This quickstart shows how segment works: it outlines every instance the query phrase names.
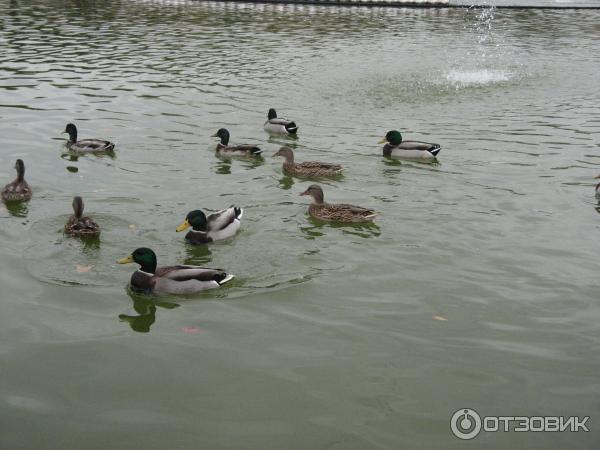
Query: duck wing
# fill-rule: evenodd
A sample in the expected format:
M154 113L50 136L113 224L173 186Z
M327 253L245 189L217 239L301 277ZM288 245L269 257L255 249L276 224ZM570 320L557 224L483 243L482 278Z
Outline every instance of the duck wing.
M224 271L220 269L215 269L189 265L178 265L176 266L166 266L157 268L154 276L161 278L167 278L176 281L186 281L190 280L205 281L213 281L220 282L230 276Z
M249 153L254 155L258 155L262 153L262 150L258 147L253 145L247 144L243 144L241 145L237 145L229 148L236 152Z
M351 214L355 214L368 215L375 214L375 210L367 208L354 205L346 204L332 204L334 205L329 205L343 211L347 211L353 213Z
M307 161L305 162L295 164L297 167L311 169L324 169L328 171L341 171L343 166L336 164L319 162L317 161Z
M348 222L356 222L372 220L377 214L374 210L358 206L347 204L328 204L322 209L322 213L329 218L329 220Z
M7 201L19 201L28 200L32 197L32 192L28 184L25 180L21 181L16 180L6 185L1 192L1 197Z
M100 233L100 226L88 217L76 218L75 216L71 216L69 220L65 226L65 232L69 234L84 235L92 235Z
M177 294L187 294L199 292L205 290L218 288L235 277L219 269L204 268L196 266L178 265L180 266L168 266L158 268L153 278L154 284L154 291L159 292Z
M83 152L106 152L114 150L115 144L111 142L106 140L94 139L83 139L69 145L69 148L74 151Z
M427 151L435 155L441 150L440 144L422 142L418 141L403 141L400 145L392 148L404 150L414 150Z
M243 209L232 205L232 206L226 209L217 212L212 214L207 217L207 231L216 231L224 229L232 223L237 219L240 220L243 214Z
M285 128L288 133L292 133L292 134L297 132L298 128L294 121L289 120L285 118L273 118L268 121L269 124L282 126L285 127Z
M220 143L217 148L218 151L225 154L254 155L259 155L263 152L259 147L252 145L248 144L244 144L231 146L224 146Z

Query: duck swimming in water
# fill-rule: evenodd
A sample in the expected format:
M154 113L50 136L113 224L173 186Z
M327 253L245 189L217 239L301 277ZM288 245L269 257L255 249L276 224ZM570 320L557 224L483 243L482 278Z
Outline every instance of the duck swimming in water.
M288 174L300 177L328 177L340 175L343 170L342 165L312 161L297 163L294 160L294 154L292 149L288 147L281 147L280 150L273 155L274 157L281 156L285 158L283 165L283 171Z
M418 159L432 161L436 159L437 154L441 151L441 146L437 144L415 141L404 141L400 132L396 130L393 130L388 132L384 138L379 143L385 143L383 150L383 155L388 157L397 158Z
M247 144L229 145L230 134L228 130L221 127L213 137L219 137L221 142L217 143L216 151L223 156L259 156L263 151L257 146Z
M182 265L158 267L156 255L150 248L138 248L129 256L116 262L120 264L137 263L141 267L133 273L130 282L132 289L145 293L182 294L189 294L220 287L235 277L220 269L214 269L188 265Z
M100 235L100 228L98 224L93 221L88 217L83 217L84 204L82 198L79 196L75 196L72 203L74 214L69 219L64 228L65 235L66 234L79 237L96 237Z
M89 153L110 152L114 150L115 144L107 140L95 139L89 139L77 140L78 131L75 125L71 123L67 124L64 133L69 133L69 139L66 145L69 150L78 153Z
M2 199L7 202L24 201L30 200L32 196L32 191L28 184L24 179L25 167L23 160L17 159L14 167L17 172L17 178L2 189L1 194Z
M313 197L313 202L309 207L308 211L311 216L317 219L325 221L331 221L349 223L370 222L375 218L377 214L374 210L348 204L330 204L324 202L324 196L322 188L318 185L311 185L306 191L300 194L301 196L305 195L309 195Z
M185 237L186 241L191 244L204 244L229 238L235 235L241 225L241 219L243 215L243 208L232 206L228 208L217 212L206 217L203 211L199 210L195 210L188 213L185 220L175 231L180 232L192 227Z
M269 133L280 134L288 134L293 135L297 134L298 128L294 121L283 118L278 117L275 109L271 108L268 112L267 120L264 125L264 130Z

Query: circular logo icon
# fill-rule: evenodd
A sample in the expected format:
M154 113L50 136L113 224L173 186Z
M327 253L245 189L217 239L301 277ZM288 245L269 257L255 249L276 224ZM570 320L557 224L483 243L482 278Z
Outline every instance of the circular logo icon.
M452 415L450 427L453 434L460 439L465 440L469 440L475 438L481 430L481 418L475 410L468 408L463 408L458 410Z

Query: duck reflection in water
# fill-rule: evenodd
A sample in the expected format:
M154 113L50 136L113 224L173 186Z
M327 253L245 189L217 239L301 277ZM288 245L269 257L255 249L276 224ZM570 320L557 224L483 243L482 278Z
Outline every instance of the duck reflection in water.
M229 159L223 158L219 158L218 162L214 166L216 175L217 174L223 175L227 175L231 174L231 160Z
M215 173L221 175L231 175L232 158L227 156L216 153L218 160L214 166ZM237 159L244 168L249 170L253 169L264 164L264 158L261 156L249 158Z
M9 214L15 217L19 217L23 218L27 216L28 212L28 204L25 202L5 202L4 205Z
M151 327L156 322L156 316L157 306L166 309L173 309L179 307L180 305L172 302L162 301L158 301L154 298L140 294L128 289L127 292L133 303L133 308L138 315L133 315L121 314L117 317L123 322L127 322L133 331L145 333L149 332Z
M197 265L202 266L208 264L212 259L212 253L208 245L186 245L186 253L187 255L184 261L184 264L189 265Z
M279 186L281 189L288 190L292 188L294 184L294 178L286 175L280 179L279 182Z
M295 150L298 146L297 142L293 142L298 140L298 135L294 134L290 134L286 135L280 134L277 135L271 134L267 140L269 143L281 146L285 146L290 147Z
M327 234L327 229L330 228L340 229L345 234L366 238L378 237L381 233L380 227L375 222L365 223L351 223L329 222L322 221L309 216L308 220L313 226L301 226L300 229L304 235L305 239L311 240Z

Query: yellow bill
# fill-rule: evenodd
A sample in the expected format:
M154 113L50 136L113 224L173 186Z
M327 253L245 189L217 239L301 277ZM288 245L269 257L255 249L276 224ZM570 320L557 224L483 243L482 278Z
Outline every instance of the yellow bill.
M382 144L388 142L387 140L388 139L384 137L381 141L378 142L378 144Z
M133 255L130 255L124 258L120 259L118 259L116 263L123 264L133 263L134 261Z
M180 232L185 230L190 227L191 227L191 225L187 219L181 224L181 225L176 228L176 232Z

